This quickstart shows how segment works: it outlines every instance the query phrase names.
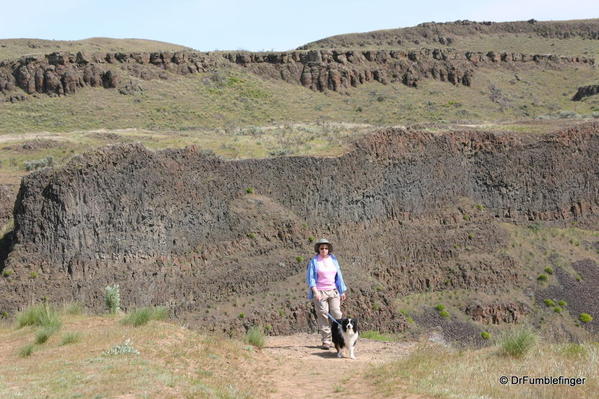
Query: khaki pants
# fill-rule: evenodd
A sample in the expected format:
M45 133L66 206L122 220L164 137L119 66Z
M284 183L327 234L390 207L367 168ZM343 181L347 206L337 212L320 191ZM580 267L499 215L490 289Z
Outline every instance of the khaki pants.
M335 289L331 290L319 291L321 298L319 302L314 296L313 301L317 316L317 323L319 331L321 334L323 344L331 345L332 341L332 337L330 325L331 321L327 315L329 313L338 320L343 316L340 309L340 297L338 291Z

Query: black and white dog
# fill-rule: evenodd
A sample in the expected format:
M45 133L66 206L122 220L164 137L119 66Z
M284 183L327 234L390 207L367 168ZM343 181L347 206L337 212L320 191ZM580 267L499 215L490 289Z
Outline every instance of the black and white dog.
M349 356L351 359L355 359L355 348L359 335L358 320L354 318L343 318L343 319L331 321L332 337L333 342L337 351L337 355L339 358L343 357L342 350L343 348L347 348L349 352Z

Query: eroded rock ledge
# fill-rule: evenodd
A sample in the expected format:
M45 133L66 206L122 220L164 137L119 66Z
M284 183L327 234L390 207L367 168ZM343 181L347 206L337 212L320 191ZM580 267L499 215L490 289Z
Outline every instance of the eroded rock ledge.
M57 301L74 299L100 309L104 286L119 282L125 306L167 304L175 315L208 328L238 328L255 323L270 323L275 334L307 329L314 320L304 302L305 258L311 251L308 236L326 235L338 241L336 248L352 285L352 300L347 309L364 316L371 325L385 330L400 331L406 320L389 305L389 295L452 288L476 289L491 292L525 284L519 265L501 251L508 238L493 220L585 220L599 215L599 178L596 173L599 148L599 123L590 123L547 135L499 134L473 131L437 133L386 128L358 143L350 153L337 158L294 157L256 160L227 161L193 148L153 152L139 145L120 145L107 147L76 158L63 168L39 170L23 179L15 207L15 241L4 266L12 271L11 277L0 279L0 310L14 311L33 296ZM238 298L254 298L245 304L237 304ZM243 320L231 312L245 312Z
M397 82L416 88L420 79L435 79L468 86L472 83L474 70L481 66L504 67L510 65L526 64L559 66L570 64L594 65L594 59L585 57L568 57L556 55L531 55L515 53L477 52L459 53L451 50L431 49L422 49L418 51L381 50L377 51L345 51L325 50L295 51L280 53L212 53L186 52L84 54L54 53L41 57L24 57L18 60L0 62L0 91L3 101L19 101L32 94L69 95L86 86L93 87L115 88L125 85L132 76L143 79L167 79L170 73L180 75L209 71L224 65L238 65L262 77L278 79L319 91L329 90L338 91L358 86L369 81L384 83Z
M589 85L587 86L583 86L578 88L577 93L573 96L572 100L575 101L580 101L587 97L593 96L597 94L599 94L599 85Z

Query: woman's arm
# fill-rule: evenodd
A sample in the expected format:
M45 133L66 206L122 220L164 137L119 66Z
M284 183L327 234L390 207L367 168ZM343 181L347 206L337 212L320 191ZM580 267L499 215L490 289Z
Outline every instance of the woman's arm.
M307 272L306 281L308 285L308 286L311 290L314 297L318 300L320 300L320 295L316 286L317 275L316 270L316 263L313 258L312 258L309 263L307 268Z
M335 256L333 259L337 268L337 273L335 277L335 281L338 292L341 294L341 299L345 301L347 288L344 282L342 274L341 269L337 260Z

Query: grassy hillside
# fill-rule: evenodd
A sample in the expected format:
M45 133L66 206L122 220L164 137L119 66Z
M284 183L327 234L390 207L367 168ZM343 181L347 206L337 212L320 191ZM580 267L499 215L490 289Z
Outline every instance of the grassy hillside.
M373 368L365 377L374 385L373 395L393 397L397 392L404 391L420 395L429 395L436 398L482 398L509 399L514 397L523 398L593 398L599 386L595 377L598 372L596 359L599 354L599 344L550 344L532 334L528 336L536 342L519 357L507 355L502 351L502 340L497 340L497 346L480 350L457 351L433 345L423 345L417 349L407 358ZM511 376L532 378L545 377L580 377L577 385L548 385L525 383L514 384ZM507 384L499 383L502 376L508 377Z
M553 69L531 68L518 71L488 68L478 68L471 87L424 79L417 89L398 84L367 83L346 93L328 92L322 93L282 81L263 79L235 66L217 71L185 76L170 75L169 79L146 81L131 79L142 88L133 95L122 95L115 89L85 88L73 95L58 97L41 96L16 103L0 103L0 183L15 183L26 171L25 162L53 156L56 166L72 156L95 147L116 142L141 142L153 149L184 146L194 144L228 158L266 157L275 155L337 155L354 138L377 127L420 124L425 126L484 125L485 129L524 131L545 131L555 129L561 124L599 117L599 95L575 102L570 99L579 87L595 80L595 70L583 67L573 73L573 68ZM35 139L54 140L45 144L26 144ZM524 120L537 120L533 123L513 122Z
M43 55L58 51L65 51L74 53L79 52L133 52L156 51L164 51L189 50L189 48L175 44L157 41L140 39L125 39L103 38L99 37L73 41L48 40L36 39L0 39L0 60L13 59L23 56L38 55Z
M596 36L599 31L599 19L559 21L537 21L533 23L526 22L482 23L463 21L443 23L425 23L412 27L336 35L306 44L300 49L332 48L339 49L350 49L354 48L365 49L416 49L421 47L444 48L453 48L460 51L501 51L543 54L549 53L565 55L584 55L594 57L599 56L599 41Z
M575 74L573 68L552 69L532 68L515 71L504 69L477 68L471 87L424 79L416 89L399 84L383 84L372 82L349 90L347 94L334 92L320 93L284 81L263 79L236 67L232 67L214 72L185 76L171 76L169 80L135 81L142 88L133 95L124 95L113 89L86 88L73 95L62 97L48 97L44 95L16 103L0 103L0 133L18 133L36 131L50 131L54 132L106 128L110 129L137 128L156 130L187 130L201 128L228 128L258 126L285 123L313 123L325 121L387 125L410 124L425 122L458 122L471 123L545 117L582 115L592 117L594 112L599 112L599 99L594 96L579 102L570 101L578 87L594 81L597 76L592 68L579 68Z
M65 132L98 129L140 129L156 131L190 131L206 129L225 129L219 136L229 136L234 129L287 124L315 124L327 122L381 126L426 123L460 123L473 124L511 121L521 119L599 117L599 96L592 96L578 102L571 101L578 87L597 83L595 67L560 64L544 65L532 63L525 64L478 67L474 69L471 87L422 78L417 89L399 83L383 84L372 82L341 92L315 92L296 84L260 77L241 67L221 66L211 72L182 76L168 73L168 79L142 80L118 71L123 84L131 80L132 89L125 96L116 89L83 88L74 95L51 97L44 94L27 97L27 101L0 102L0 135L30 132ZM309 44L305 48L391 48L450 47L460 51L513 51L531 54L547 53L592 56L599 56L599 40L587 38L598 32L599 20L542 22L532 24L525 22L486 24L467 23L423 24L417 27L337 36ZM56 50L77 51L149 51L184 48L172 44L145 40L96 38L70 42L24 39L0 40L0 60L27 54L46 54ZM451 44L439 44L439 37L453 37Z
M115 89L85 88L73 95L58 97L41 96L16 103L0 103L0 149L0 182L14 182L26 171L25 162L52 156L57 165L70 157L95 147L115 142L141 142L150 148L157 149L195 144L227 158L259 158L276 155L338 155L351 140L380 126L420 124L429 128L449 128L453 125L474 125L487 129L521 131L546 131L556 129L561 125L599 116L599 96L589 97L577 103L570 100L577 87L594 79L593 69L579 69L575 75L569 69L548 69L532 68L518 72L488 68L477 69L472 87L425 79L417 89L398 84L383 84L372 82L350 90L349 95L335 92L321 93L281 81L263 79L234 66L228 69L182 77L171 75L168 80L136 81L143 89L132 95L122 95ZM48 143L26 144L35 139L52 140ZM521 122L533 119L535 123Z

